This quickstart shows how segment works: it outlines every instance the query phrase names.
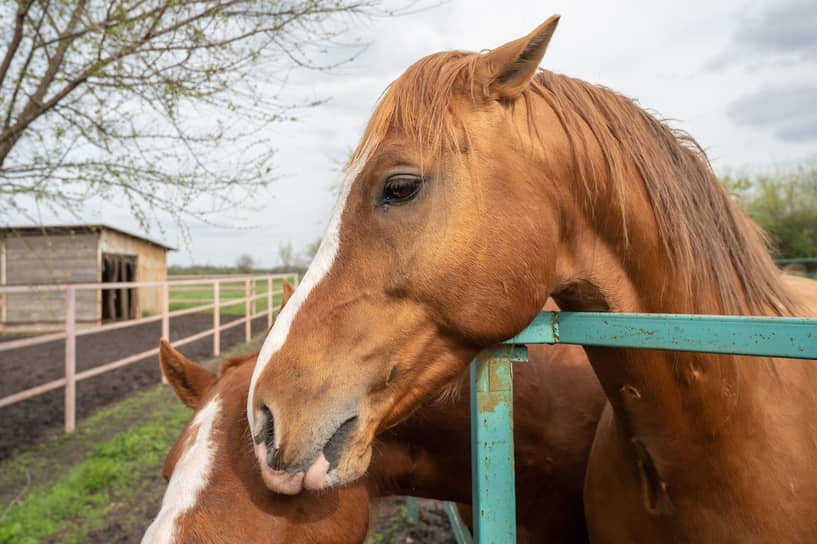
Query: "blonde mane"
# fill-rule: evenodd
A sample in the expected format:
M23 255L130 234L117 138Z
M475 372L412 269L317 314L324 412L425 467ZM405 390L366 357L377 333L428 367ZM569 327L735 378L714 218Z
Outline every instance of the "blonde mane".
M626 217L624 204L633 164L642 179L651 203L665 251L678 275L670 280L680 282L690 294L680 312L701 313L789 315L795 306L779 278L780 274L769 255L766 239L760 230L730 198L726 189L713 173L704 152L693 138L655 118L631 100L606 88L542 70L512 105L531 108L543 100L558 116L572 147L580 185L591 196L596 184L592 159L580 151L588 147L582 127L588 127L601 151L613 195L622 212L622 229L626 236ZM407 69L383 94L352 158L352 162L377 149L391 129L397 129L414 141L420 149L438 153L461 148L468 138L468 128L455 114L452 107L455 94L466 95L473 101L485 100L482 85L475 80L480 54L455 51L439 53L424 58ZM694 289L712 285L716 296L708 297ZM536 134L536 126L528 128Z

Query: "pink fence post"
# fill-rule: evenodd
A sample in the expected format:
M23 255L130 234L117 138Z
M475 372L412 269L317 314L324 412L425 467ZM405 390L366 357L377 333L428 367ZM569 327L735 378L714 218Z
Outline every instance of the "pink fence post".
M75 318L75 291L73 286L67 285L65 288L65 365L65 432L70 434L75 428L76 386L75 376L76 370Z
M162 330L161 334L168 342L170 341L169 326L169 284L165 281L162 285ZM167 384L168 382L166 377L162 371L162 383Z
M245 342L249 342L251 338L251 312L250 289L250 280L246 278L245 283Z
M213 319L213 326L214 330L213 335L213 355L217 357L220 353L220 282L216 278L213 285L213 298L214 302Z
M267 303L268 307L267 314L267 325L268 329L272 326L273 316L273 301L272 288L273 284L272 281L272 277L267 277Z

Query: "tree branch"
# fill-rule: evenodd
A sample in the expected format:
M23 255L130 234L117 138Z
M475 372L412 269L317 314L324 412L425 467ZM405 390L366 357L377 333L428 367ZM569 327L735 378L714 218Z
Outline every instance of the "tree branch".
M12 37L7 48L6 53L0 66L0 89L2 89L7 74L13 58L22 40L24 23L28 12L34 0L29 0L19 5L15 21Z
M30 48L25 60L20 68L12 96L9 102L6 115L3 124L3 130L6 130L9 126L13 117L14 111L19 93L24 85L24 78L30 64L34 56L37 46L36 42L32 39ZM34 28L34 32L36 36L40 37L40 29L45 17L45 13L43 10Z
M9 152L19 138L24 128L46 109L42 107L41 102L62 64L65 53L71 42L66 40L60 43L55 53L48 63L48 67L37 88L26 104L14 125L7 128L0 134L0 166L1 168ZM63 35L68 35L72 33L88 0L78 0Z

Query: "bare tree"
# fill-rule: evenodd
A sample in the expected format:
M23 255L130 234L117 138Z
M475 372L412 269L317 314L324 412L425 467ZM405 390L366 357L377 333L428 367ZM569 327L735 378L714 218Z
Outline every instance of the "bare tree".
M373 0L298 0L292 1L202 0L6 0L0 4L0 38L7 46L0 62L0 217L8 217L8 211L28 215L32 200L59 213L78 213L88 198L121 199L145 228L155 210L165 210L178 221L185 215L200 217L242 203L249 193L270 183L273 150L260 135L266 126L292 118L292 108L317 104L283 104L278 95L292 67L327 68L315 65L315 58L361 17L381 13Z
M320 246L322 239L319 239L307 244L304 250L304 256L306 260L306 264L310 263L314 258Z
M291 241L279 243L277 253L281 264L279 265L284 269L288 269L297 265L294 251Z
M255 267L255 262L254 258L250 255L245 253L240 255L236 262L236 267L239 273L249 273L253 271Z

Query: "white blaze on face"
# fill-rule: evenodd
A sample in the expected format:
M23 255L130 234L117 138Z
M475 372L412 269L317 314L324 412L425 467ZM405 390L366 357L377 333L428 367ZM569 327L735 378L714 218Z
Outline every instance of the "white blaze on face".
M304 277L279 315L263 344L252 376L247 403L247 414L251 432L254 437L260 433L260 429L255 429L253 401L256 383L260 375L266 367L270 359L285 343L292 323L300 308L312 290L327 274L331 268L338 252L341 218L353 183L366 159L366 152L360 159L347 173L341 193L335 207L325 235L317 252Z
M221 400L217 395L196 415L189 432L196 432L195 439L187 448L179 459L175 467L163 499L161 510L142 538L142 544L173 544L176 540L176 523L178 518L196 504L199 493L209 479L213 464L215 446L212 439L213 425L221 409Z

